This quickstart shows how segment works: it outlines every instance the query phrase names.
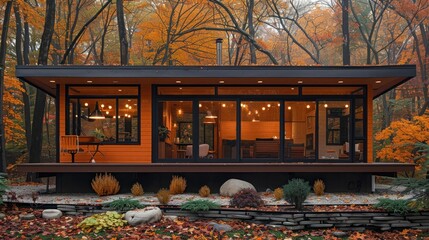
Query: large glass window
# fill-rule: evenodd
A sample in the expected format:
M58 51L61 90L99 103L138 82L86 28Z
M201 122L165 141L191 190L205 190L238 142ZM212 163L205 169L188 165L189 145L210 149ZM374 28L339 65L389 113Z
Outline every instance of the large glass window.
M236 102L230 101L201 101L199 104L199 146L200 158L225 159L236 159Z
M284 107L285 105L284 130L285 128L284 143L285 148L284 151L284 159L315 159L315 137L316 129L315 131L316 121L315 117L316 115L316 106L315 102L285 102Z
M276 101L243 101L241 104L241 153L240 151L241 158L279 158L280 146L279 137L280 139L280 103Z
M154 127L154 134L158 139L156 145L158 159L168 159L179 162L205 162L216 161L233 162L258 161L262 162L277 161L313 161L326 160L359 162L365 160L365 99L362 87L354 87L348 86L333 88L326 87L319 89L315 87L260 87L248 86L240 87L223 86L185 86L159 87L156 92L155 101L157 115ZM168 137L161 138L160 131L169 132ZM117 129L122 129L119 121Z
M84 136L94 136L99 140L106 144L127 143L139 143L139 130L138 126L139 120L139 109L138 94L138 87L120 87L108 87L104 86L100 87L92 87L70 86L68 93L69 97L68 108L68 120L67 133L70 134Z
M319 159L348 159L349 149L346 149L350 140L349 134L350 124L350 101L320 101L318 105L319 113Z
M193 120L192 101L162 101L158 103L158 124L156 128L158 132L158 159L168 159L175 158L188 159L192 158L193 128Z

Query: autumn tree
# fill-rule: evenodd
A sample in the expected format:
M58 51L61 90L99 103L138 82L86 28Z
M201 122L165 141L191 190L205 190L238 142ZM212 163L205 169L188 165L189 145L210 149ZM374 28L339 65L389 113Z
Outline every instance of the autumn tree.
M382 161L392 161L408 163L416 163L416 170L421 170L422 165L425 160L422 156L423 153L416 148L416 143L420 143L429 144L429 115L426 114L421 116L416 116L411 120L402 120L393 122L389 127L376 134L375 139L381 142L382 148L375 155Z

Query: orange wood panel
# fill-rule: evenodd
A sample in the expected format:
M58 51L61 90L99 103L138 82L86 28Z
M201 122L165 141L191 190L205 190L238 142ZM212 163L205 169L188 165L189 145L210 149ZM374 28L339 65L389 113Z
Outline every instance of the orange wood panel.
M371 85L368 85L367 96L367 117L368 115L367 124L367 162L373 162L373 91Z

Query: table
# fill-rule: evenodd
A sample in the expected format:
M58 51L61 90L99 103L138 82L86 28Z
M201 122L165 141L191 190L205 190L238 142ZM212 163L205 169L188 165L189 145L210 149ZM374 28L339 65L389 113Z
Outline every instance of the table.
M98 140L94 139L96 140L90 141L83 141L79 140L79 145L83 146L86 145L89 153L91 154L91 158L90 158L89 162L95 162L95 160L94 158L98 152L104 156L104 154L103 153L99 151L99 146L102 145L102 142ZM94 152L92 152L89 150L89 146L95 146L95 148Z

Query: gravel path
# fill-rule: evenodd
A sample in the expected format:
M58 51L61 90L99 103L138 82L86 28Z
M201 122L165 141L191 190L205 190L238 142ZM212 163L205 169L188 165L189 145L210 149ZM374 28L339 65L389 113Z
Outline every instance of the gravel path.
M399 193L404 188L392 188L387 185L377 185L375 193L328 193L322 196L317 196L311 193L304 204L313 205L339 205L348 204L364 205L377 203L377 198L404 199L410 198L412 196ZM62 204L85 205L97 205L109 202L121 198L132 198L138 200L143 204L148 205L157 205L158 201L154 193L146 193L142 196L134 197L130 194L119 194L112 196L99 197L95 193L77 194L42 193L37 196L36 205L50 204ZM43 192L47 190L45 185L29 185L27 186L13 186L7 191L16 193L17 201L12 201L7 197L11 195L6 193L3 197L5 202L16 202L33 204L33 193ZM198 194L182 194L172 196L169 205L180 205L187 201L200 198ZM267 205L286 205L288 204L285 200L276 201L271 194L263 194L263 199ZM220 196L217 194L212 194L209 199L217 202L222 205L229 205L229 198ZM54 191L55 186L51 186L51 191Z

